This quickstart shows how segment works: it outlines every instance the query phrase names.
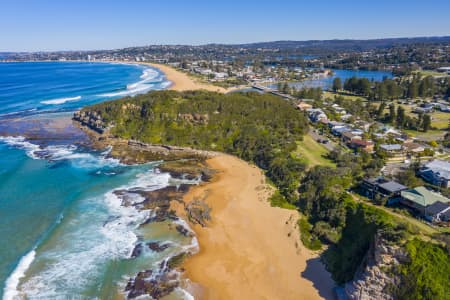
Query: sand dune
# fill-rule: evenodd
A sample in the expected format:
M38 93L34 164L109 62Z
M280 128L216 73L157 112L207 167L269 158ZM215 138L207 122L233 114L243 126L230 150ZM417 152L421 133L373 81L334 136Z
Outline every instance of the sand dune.
M193 283L190 288L199 299L284 299L332 299L334 283L315 254L304 248L299 239L296 224L299 215L294 211L271 207L267 201L271 191L264 183L264 176L260 170L233 156L223 155L208 160L208 164L219 172L214 181L192 189L185 197L186 202L198 198L203 198L212 207L212 221L209 227L194 226L200 245L200 252L187 260L185 264L186 275Z

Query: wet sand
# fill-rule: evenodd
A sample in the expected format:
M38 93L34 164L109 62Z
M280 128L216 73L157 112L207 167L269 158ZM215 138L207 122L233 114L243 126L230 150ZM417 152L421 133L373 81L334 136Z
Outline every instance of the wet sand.
M204 184L190 190L184 200L188 202L201 197L212 209L212 220L208 227L192 226L199 240L200 252L185 261L186 276L192 283L190 287L197 299L312 299L333 299L332 289L334 285L330 275L319 261L318 255L304 248L299 239L297 224L298 215L295 211L271 207L267 200L272 191L264 184L265 180L261 170L233 156L223 155L207 160L208 165L218 172L213 182Z

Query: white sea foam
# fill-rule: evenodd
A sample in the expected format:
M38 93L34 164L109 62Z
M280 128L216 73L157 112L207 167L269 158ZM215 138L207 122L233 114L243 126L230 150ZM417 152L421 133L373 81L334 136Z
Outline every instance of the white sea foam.
M194 296L189 293L189 292L184 289L180 288L176 288L176 292L178 292L184 300L195 300Z
M115 167L121 165L120 160L112 158L107 158L110 149L108 149L99 155L86 152L77 152L78 148L74 145L53 145L45 147L39 147L41 146L28 142L23 136L8 136L4 137L0 136L0 141L19 149L23 149L30 158L35 159L44 159L52 161L57 161L68 160L75 167L87 169L93 169L107 167Z
M80 99L83 97L79 96L75 96L77 97L72 97L60 98L49 100L41 101L42 104L51 105L55 105L62 104L68 102L81 100Z
M173 183L169 174L157 172L148 168L145 172L140 171L125 185L116 188L99 196L83 199L77 202L82 208L83 213L58 222L58 236L45 242L53 246L38 250L35 263L45 267L37 273L27 274L24 280L20 280L25 274L36 254L34 250L22 259L19 265L8 279L4 294L9 296L8 300L15 297L31 299L64 299L78 294L86 288L96 282L110 261L121 260L129 258L138 240L137 234L137 227L148 218L151 212L138 210L132 206L123 206L121 197L113 192L119 190L139 190L150 191L163 188ZM109 153L110 149L106 149L103 153L97 154L82 152L73 145L40 147L29 142L23 137L1 137L1 141L25 150L29 156L35 159L42 158L50 160L68 160L72 165L82 168L100 168L104 166L113 166L120 162L106 158ZM177 252L189 252L194 253L198 251L198 243L197 238L193 237L188 245L181 243L174 243ZM126 200L136 203L142 202L143 198L134 192ZM192 232L188 224L181 219L177 223ZM190 299L189 294L185 294L180 290L184 299Z
M19 291L17 290L20 279L24 277L26 272L33 261L35 257L36 253L34 249L22 257L18 265L14 271L9 277L6 281L4 291L3 300L12 300L19 295Z
M138 210L132 206L125 207L121 205L122 199L115 194L115 190L129 190L134 188L157 189L167 186L168 180L166 174L159 174L149 171L140 174L128 184L112 190L101 196L82 200L83 207L88 207L84 213L76 218L61 224L58 240L53 247L39 254L38 259L51 260L52 264L46 264L45 269L29 278L20 286L20 290L25 294L27 299L62 298L66 295L73 295L78 293L86 287L91 285L102 272L102 268L110 261L129 258L138 239L135 232L137 228L149 215L149 211Z
M38 158L35 153L41 150L41 148L37 145L31 143L27 141L24 137L20 136L0 136L0 141L5 143L11 146L21 149L23 149L29 157L34 159L38 159Z
M144 93L156 87L157 84L161 84L162 88L166 87L166 82L162 82L163 78L158 72L149 68L144 70L141 76L140 75L141 80L135 83L128 84L126 90L122 91L107 93L98 96L104 97L108 97L133 96L142 93Z
M182 226L192 234L192 236L191 243L187 245L181 246L183 252L188 252L192 254L194 254L198 252L199 250L199 244L196 236L194 231L193 231L185 220L181 219L176 219L178 220L173 221L174 223Z

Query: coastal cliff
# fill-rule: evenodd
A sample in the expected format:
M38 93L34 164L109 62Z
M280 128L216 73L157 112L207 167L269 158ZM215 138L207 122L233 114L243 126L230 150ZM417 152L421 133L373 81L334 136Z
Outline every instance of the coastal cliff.
M393 287L400 282L399 275L394 272L396 266L407 261L407 256L405 252L400 246L390 243L384 239L380 234L376 234L373 242L366 255L366 257L359 270L357 271L353 280L345 284L345 295L351 300L370 300L374 299L385 300L392 300L396 299L393 293Z
M73 118L76 122L77 120L81 125L86 126L90 129L100 134L103 134L107 128L107 127L101 115L94 111L78 111L74 113Z

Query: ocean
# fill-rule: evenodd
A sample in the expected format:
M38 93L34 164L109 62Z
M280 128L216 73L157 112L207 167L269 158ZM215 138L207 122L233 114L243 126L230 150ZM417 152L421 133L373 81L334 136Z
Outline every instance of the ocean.
M155 269L170 257L188 249L195 251L198 246L195 237L185 237L177 233L168 221L140 226L153 212L121 205L125 193L129 202L139 202L143 199L132 191L151 191L168 186L194 182L175 180L168 174L157 171L158 162L128 166L108 157L109 148L96 152L77 143L78 136L70 134L63 139L53 138L51 130L38 139L24 137L21 133L46 124L43 120L52 120L69 116L76 110L84 106L125 96L131 96L151 90L165 89L170 83L159 70L142 65L99 63L65 62L35 62L29 63L0 63L0 179L0 298L7 300L12 299L121 299L129 278L144 270ZM156 242L165 242L169 246L165 251L156 252L144 247L138 257L130 258L137 243ZM190 297L186 291L178 288L170 295L169 299L181 299ZM17 126L16 120L21 120L27 126ZM189 229L187 224L178 219L179 224Z

